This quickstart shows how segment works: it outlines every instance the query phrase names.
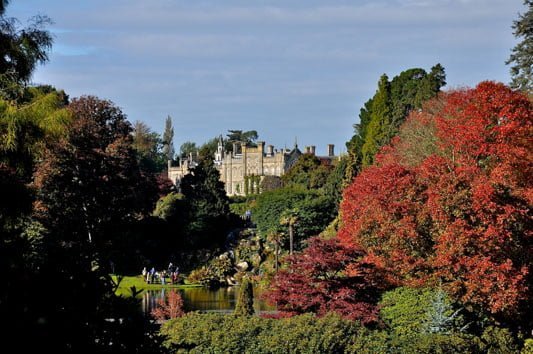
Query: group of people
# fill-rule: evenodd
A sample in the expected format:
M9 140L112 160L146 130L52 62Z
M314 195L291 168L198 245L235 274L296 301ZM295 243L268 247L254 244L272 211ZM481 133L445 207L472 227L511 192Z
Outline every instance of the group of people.
M154 266L148 271L146 267L143 268L142 273L143 278L147 284L156 284L161 283L159 284L163 285L167 284L167 278L169 278L168 284L177 284L179 281L179 266L174 266L172 262L170 262L166 270L156 271Z

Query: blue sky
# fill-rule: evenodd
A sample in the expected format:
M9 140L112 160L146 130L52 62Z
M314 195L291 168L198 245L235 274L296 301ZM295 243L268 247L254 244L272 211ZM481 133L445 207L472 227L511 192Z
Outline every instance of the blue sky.
M438 62L446 68L448 88L472 86L483 80L509 82L509 67L504 64L517 40L512 35L511 23L525 10L522 0L396 0L326 1L302 0L264 1L100 0L13 0L6 13L22 22L36 14L47 14L55 23L50 27L55 39L49 63L37 69L33 82L51 84L66 91L71 97L89 94L112 100L126 113L130 121L143 120L155 131L162 132L167 114L173 118L176 147L188 140L201 143L230 129L258 130L260 139L279 147L292 147L297 136L299 146L316 145L318 154L325 154L328 142L336 145L336 152L345 150L344 144L353 134L352 125L357 122L360 106L374 94L379 76L384 73L392 77L409 68L420 67L427 70Z

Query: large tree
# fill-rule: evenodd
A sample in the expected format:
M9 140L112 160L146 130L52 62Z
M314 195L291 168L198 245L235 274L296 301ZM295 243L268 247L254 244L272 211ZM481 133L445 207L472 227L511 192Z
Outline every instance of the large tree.
M152 185L152 181L141 173L132 143L132 129L124 114L112 102L89 96L85 96L74 100L68 107L73 117L73 121L69 128L68 137L50 147L46 152L44 160L36 172L36 184L40 189L40 199L46 212L47 220L51 227L60 227L64 230L68 229L73 237L99 243L111 242L106 233L112 228L139 215L146 214L152 210L157 198L157 187Z
M383 146L389 143L392 138L397 134L399 127L412 110L421 108L422 103L435 96L446 83L444 69L440 64L436 64L428 74L424 69L417 68L409 69L402 72L390 81L386 75L382 75L378 84L378 88L374 96L366 102L359 115L359 123L354 125L355 134L347 144L348 152L351 160L347 169L347 179L350 180L362 167L371 165L377 152Z
M131 311L135 302L115 297L113 283L109 275L112 269L110 256L117 238L124 231L124 226L151 210L158 193L152 182L141 173L132 144L132 129L124 114L111 102L88 96L73 100L68 108L73 118L65 138L49 146L35 173L35 185L38 189L37 214L50 235L45 240L46 261L41 264L33 285L46 287L46 294L39 293L37 304L44 301L35 310L39 316L35 321L42 321L42 326L36 326L37 335L46 335L42 342L55 346L56 351L84 351L99 352L105 349L111 351L143 350L146 336L142 318Z
M533 0L524 0L524 4L527 8L526 12L520 15L518 20L513 22L514 36L522 40L513 48L512 53L506 64L511 64L511 77L512 75L511 87L528 92L533 92Z
M189 247L210 247L221 244L224 240L231 220L230 216L229 201L218 171L213 164L212 160L203 159L182 179L180 184L181 190L185 199L185 205L187 216L187 221L185 225L185 232L189 241Z
M44 28L51 23L51 20L45 16L34 16L29 22L29 26L25 28L19 28L17 19L5 17L6 6L10 2L3 0L0 7L0 94L3 98L10 99L18 99L23 93L22 86L28 83L37 65L48 61L48 53L52 44L52 35Z
M533 106L527 98L503 85L484 81L475 88L449 92L439 99L423 107L420 112L413 112L392 145L383 149L378 157L377 165L365 169L345 191L341 209L342 225L339 236L345 245L361 247L365 253L365 260L385 271L391 283L406 284L411 286L440 284L457 301L486 314L500 318L513 318L516 324L525 319L531 299L532 232L530 221L533 191L530 177L533 169L533 155L531 151L531 134L533 127ZM427 146L420 151L415 146Z

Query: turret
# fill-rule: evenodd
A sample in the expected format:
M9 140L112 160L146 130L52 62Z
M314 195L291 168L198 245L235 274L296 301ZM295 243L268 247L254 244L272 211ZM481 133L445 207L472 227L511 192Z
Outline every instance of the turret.
M333 157L334 155L334 144L328 144L328 155L329 157Z
M215 163L221 163L224 158L224 145L222 135L220 135L219 138L218 143L217 150L215 153Z

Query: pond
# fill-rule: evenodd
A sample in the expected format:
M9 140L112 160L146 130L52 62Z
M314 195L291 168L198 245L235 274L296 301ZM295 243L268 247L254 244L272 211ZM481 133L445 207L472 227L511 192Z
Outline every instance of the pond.
M178 289L184 301L184 307L186 311L199 311L230 312L234 310L239 288L236 286L229 286L231 287L212 289L205 287L198 287L182 289ZM145 314L149 314L156 305L158 300L165 296L170 290L165 288L158 290L147 290L142 293L142 309ZM260 292L254 288L254 306L256 313L275 312L275 307L269 305L259 298Z

